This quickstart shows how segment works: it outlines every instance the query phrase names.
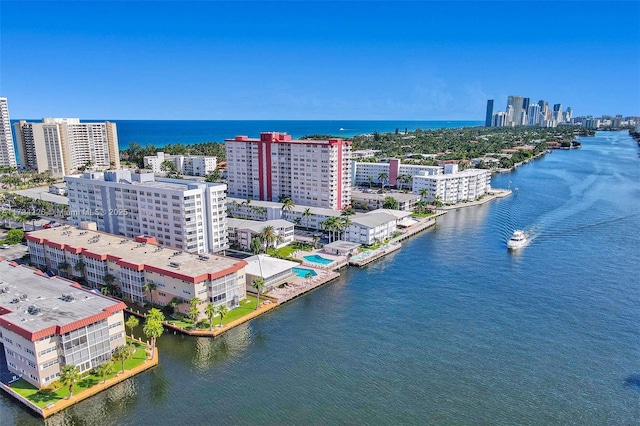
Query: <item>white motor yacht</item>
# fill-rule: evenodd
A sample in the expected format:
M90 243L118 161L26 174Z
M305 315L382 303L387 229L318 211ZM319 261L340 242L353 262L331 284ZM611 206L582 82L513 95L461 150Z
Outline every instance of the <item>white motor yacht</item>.
M512 236L508 242L507 243L508 248L513 250L518 249L524 247L527 243L527 237L523 230L515 230Z

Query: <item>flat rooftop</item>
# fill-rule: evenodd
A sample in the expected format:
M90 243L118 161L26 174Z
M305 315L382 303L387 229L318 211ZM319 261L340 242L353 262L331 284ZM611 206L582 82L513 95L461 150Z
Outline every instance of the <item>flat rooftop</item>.
M248 264L246 268L246 273L255 276L260 276L264 278L269 278L280 273L291 270L291 268L299 266L299 263L276 258L261 254L250 257L246 259Z
M352 199L362 199L383 200L388 197L392 197L400 202L404 202L420 198L420 195L411 193L393 192L387 192L379 194L377 191L361 191L352 189L351 195Z
M73 326L73 330L83 325L72 324L104 312L107 316L126 307L123 303L104 296L100 293L82 288L77 283L58 277L49 277L39 271L7 261L1 260L0 265L0 326L23 335L18 328L32 334L56 326Z
M116 260L116 263L141 270L146 269L167 271L178 278L197 283L190 278L202 278L205 274L222 276L219 274L226 271L237 270L246 265L245 261L213 254L201 255L186 252L173 248L162 246L156 243L153 237L138 237L134 240L120 236L97 231L83 230L68 226L35 231L27 234L27 240L44 243L49 242L75 253L81 252L89 257Z
M227 218L227 228L244 229L248 229L254 232L260 233L265 226L272 226L276 228L293 228L295 223L280 219L271 220L263 221L258 221L241 219L231 218Z

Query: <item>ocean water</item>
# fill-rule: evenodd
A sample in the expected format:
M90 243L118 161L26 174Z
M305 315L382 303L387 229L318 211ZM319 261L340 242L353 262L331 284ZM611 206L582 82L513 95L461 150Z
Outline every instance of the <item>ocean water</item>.
M117 125L118 137L120 149L125 149L129 147L130 142L136 142L144 146L148 144L160 147L168 144L179 143L189 144L205 142L222 142L237 135L245 135L251 137L259 137L261 132L274 131L289 133L294 137L300 137L311 134L326 134L336 136L350 137L357 134L379 132L393 132L397 128L401 131L405 130L449 128L484 125L483 121L369 121L335 120L316 121L298 120L260 121L255 120L195 121L156 121L134 120L114 120Z
M402 249L362 269L350 268L337 280L216 339L192 338L168 333L159 340L160 365L43 422L6 397L0 396L0 424L102 425L193 424L289 425L312 424L465 424L599 425L640 424L640 248L640 161L637 144L624 132L598 132L596 137L582 139L582 150L553 152L509 174L494 176L492 186L518 188L517 194L479 206L452 211L438 219L437 226L405 242ZM532 234L531 244L517 252L508 252L505 242L516 227Z

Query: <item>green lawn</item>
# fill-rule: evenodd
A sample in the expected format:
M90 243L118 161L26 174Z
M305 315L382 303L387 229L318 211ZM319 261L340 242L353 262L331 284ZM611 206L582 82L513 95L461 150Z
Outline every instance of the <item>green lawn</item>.
M240 305L239 307L229 311L223 318L223 325L227 324L244 316L249 314L255 310L257 301L256 297L248 295L244 300L240 301ZM189 330L193 330L193 322L187 318L182 319L169 319L167 323ZM208 319L205 319L198 324L198 329L207 330L209 329L209 323ZM219 316L213 318L213 324L214 328L220 324ZM261 298L261 304L264 299Z
M424 218L429 217L434 215L434 213L417 213L413 212L411 216L413 217L420 218Z
M276 250L272 248L268 250L268 254L272 256L277 257L287 258L294 252L298 250L311 251L312 247L310 244L304 244L297 242L293 242L284 247L282 247Z
M68 387L63 386L54 391L41 391L23 379L21 379L9 385L12 389L39 407L43 408L50 404L68 397L69 393ZM145 346L137 342L127 339L127 343L133 343L136 347L136 351L133 358L125 362L125 370L129 370L142 364L146 358ZM101 382L103 378L93 374L89 374L74 385L74 395L95 385ZM120 371L122 366L120 362L115 362L112 373L107 376L106 379L111 379Z

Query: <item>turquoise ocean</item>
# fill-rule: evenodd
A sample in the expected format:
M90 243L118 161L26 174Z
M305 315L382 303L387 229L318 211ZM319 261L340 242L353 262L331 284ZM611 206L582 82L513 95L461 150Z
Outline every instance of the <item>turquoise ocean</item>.
M273 131L287 133L295 137L300 137L312 134L319 134L348 137L358 134L378 132L394 132L396 128L400 131L405 130L451 128L483 125L482 121L408 121L404 120L392 121L314 120L278 120L260 121L254 120L184 121L113 120L117 125L118 137L120 149L127 149L131 141L144 145L151 144L159 147L169 144L180 143L189 144L205 142L222 142L226 139L233 138L237 135L245 135L251 137L259 137L260 133Z
M511 196L476 207L460 208L440 217L436 226L404 242L401 250L362 269L349 268L340 278L216 339L186 337L168 332L159 339L160 363L156 368L118 385L43 422L4 395L0 395L0 424L103 425L191 424L272 425L332 424L419 425L431 424L492 425L640 425L640 161L638 144L625 132L598 132L595 137L581 138L582 150L555 151L508 174L492 176L492 186L519 190ZM514 229L523 229L531 234L530 245L517 252L508 252L505 243ZM286 130L293 134L330 133L325 130L258 126L255 131Z

